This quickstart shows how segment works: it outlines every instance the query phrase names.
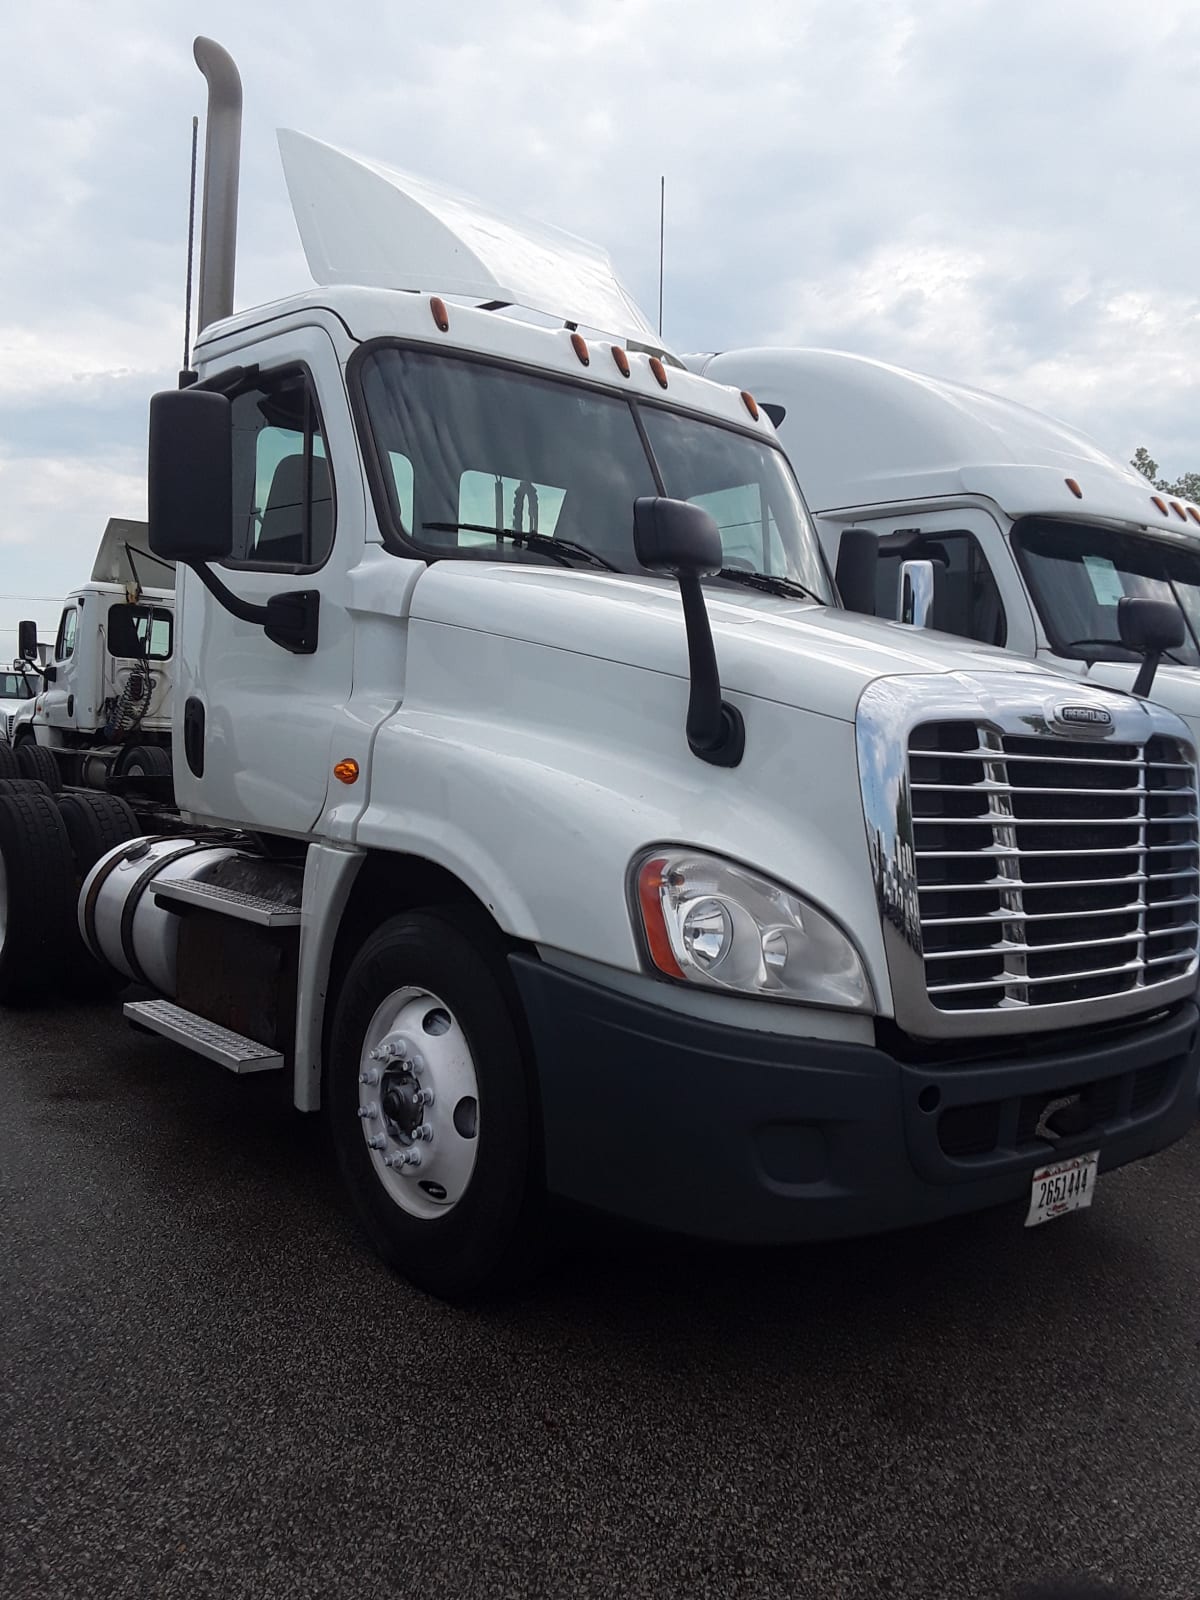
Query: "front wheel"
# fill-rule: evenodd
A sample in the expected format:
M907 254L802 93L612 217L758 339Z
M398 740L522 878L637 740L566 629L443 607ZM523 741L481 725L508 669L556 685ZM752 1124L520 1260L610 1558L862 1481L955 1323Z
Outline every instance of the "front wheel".
M342 1174L366 1232L382 1257L415 1284L447 1300L464 1300L511 1286L536 1268L545 1246L545 1219L533 1093L505 993L501 956L449 913L411 913L391 919L374 932L350 965L336 1010L327 1070L326 1105Z

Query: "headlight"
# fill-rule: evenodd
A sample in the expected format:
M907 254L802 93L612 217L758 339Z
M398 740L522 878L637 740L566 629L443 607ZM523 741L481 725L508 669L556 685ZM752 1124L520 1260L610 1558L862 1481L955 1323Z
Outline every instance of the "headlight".
M636 899L646 948L655 967L666 975L709 988L854 1010L871 1010L874 1002L860 953L837 924L798 895L742 867L705 854L680 851L658 851L638 863L635 874Z

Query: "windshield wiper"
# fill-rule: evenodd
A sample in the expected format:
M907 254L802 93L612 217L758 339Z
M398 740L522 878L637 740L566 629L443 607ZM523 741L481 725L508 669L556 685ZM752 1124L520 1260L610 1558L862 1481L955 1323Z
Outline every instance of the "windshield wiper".
M620 571L616 565L586 546L570 540L532 532L462 522L425 522L421 527L434 531L467 531L485 533L497 539L507 539L517 546L548 554L569 567L572 563L569 557L574 556L592 566L610 571Z
M802 597L823 605L820 597L796 581L785 577L736 568L722 568L717 576L728 581L735 582L783 597Z

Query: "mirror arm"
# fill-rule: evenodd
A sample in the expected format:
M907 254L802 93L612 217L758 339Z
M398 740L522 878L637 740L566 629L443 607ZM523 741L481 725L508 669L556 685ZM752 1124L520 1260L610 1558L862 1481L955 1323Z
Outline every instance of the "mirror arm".
M678 577L689 653L690 690L686 726L689 747L697 757L714 765L729 767L738 765L744 753L745 739L744 721L739 710L723 700L710 623L699 575L695 573L680 573Z
M264 605L256 605L237 596L219 579L208 564L203 562L188 562L188 566L199 578L220 605L240 620L264 626L268 619L268 608Z
M1134 696L1144 698L1149 697L1157 669L1162 659L1162 652L1148 649L1144 655L1131 691Z

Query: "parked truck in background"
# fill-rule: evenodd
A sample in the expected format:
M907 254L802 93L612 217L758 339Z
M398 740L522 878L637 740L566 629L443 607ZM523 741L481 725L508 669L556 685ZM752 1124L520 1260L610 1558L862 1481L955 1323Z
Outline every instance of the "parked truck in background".
M233 314L240 81L228 55L204 39L195 46L210 92L196 371L150 406L149 549L177 566L172 735L176 810L102 853L71 856L50 795L0 796L0 997L20 981L22 940L59 940L75 907L86 956L151 992L125 1002L130 1020L236 1072L283 1071L298 1109L327 1115L341 1171L369 1237L387 1260L431 1291L456 1298L513 1282L539 1257L550 1200L566 1200L700 1237L766 1242L857 1235L1020 1200L1034 1223L1090 1203L1098 1175L1178 1139L1196 1116L1198 844L1194 745L1172 713L1003 655L839 611L799 487L755 398L683 370L595 248L290 133L279 142L315 290Z
M63 785L120 792L135 788L161 799L170 799L172 688L174 664L174 569L149 552L145 523L112 517L102 538L89 582L66 597L53 644L39 673L36 692L22 702L8 721L7 734L20 773L57 789ZM21 623L21 654L32 661L38 650L35 623ZM37 670L30 666L25 681L32 680Z
M913 592L914 566L927 568L930 604L921 620L940 631L1002 647L1070 677L1129 691L1141 672L1141 644L1121 638L1121 601L1128 597L1158 598L1178 610L1181 637L1157 668L1153 698L1180 714L1200 740L1200 506L1159 492L1134 469L1108 456L1093 440L1062 423L996 395L850 353L807 349L751 349L688 358L689 367L717 381L750 387L773 420L800 479L844 601L852 610L907 621L903 596Z

